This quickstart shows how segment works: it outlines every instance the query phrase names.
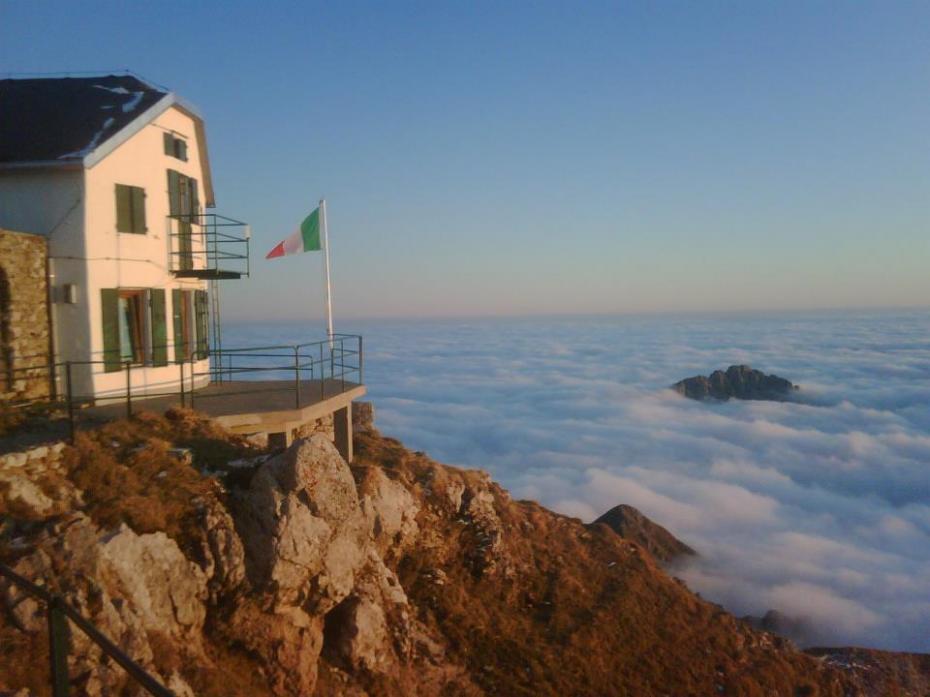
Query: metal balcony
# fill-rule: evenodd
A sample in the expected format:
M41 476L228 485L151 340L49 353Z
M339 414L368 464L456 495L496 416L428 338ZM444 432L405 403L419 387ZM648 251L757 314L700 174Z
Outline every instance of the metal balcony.
M237 279L249 275L249 257L250 225L215 213L174 215L168 217L170 242L169 263L170 271L180 278L193 278L211 280Z

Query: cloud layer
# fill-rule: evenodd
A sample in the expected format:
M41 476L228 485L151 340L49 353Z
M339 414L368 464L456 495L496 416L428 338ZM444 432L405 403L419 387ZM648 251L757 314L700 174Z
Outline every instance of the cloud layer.
M677 572L693 589L737 614L762 614L771 607L806 622L808 643L857 644L897 650L930 650L930 311L749 316L368 322L357 327L365 335L368 384L381 430L441 461L488 470L517 497L532 498L587 522L618 503L633 504L700 552L700 559ZM802 384L803 403L734 402L710 405L685 400L666 388L677 379L743 362ZM307 336L300 328L243 326L233 329L234 343Z

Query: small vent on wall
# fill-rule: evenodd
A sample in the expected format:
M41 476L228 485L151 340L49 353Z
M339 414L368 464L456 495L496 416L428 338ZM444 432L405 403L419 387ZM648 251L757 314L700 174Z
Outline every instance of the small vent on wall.
M77 288L76 284L69 284L71 283L61 285L61 302L67 304L77 304Z

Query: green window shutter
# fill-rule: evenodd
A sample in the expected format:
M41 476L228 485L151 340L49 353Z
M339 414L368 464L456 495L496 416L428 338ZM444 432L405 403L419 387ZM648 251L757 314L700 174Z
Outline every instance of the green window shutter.
M173 135L169 132L164 132L163 136L164 154L174 156L174 139Z
M147 231L145 211L145 199L146 197L144 189L137 187L130 187L132 204L132 232L143 234Z
M121 369L119 329L119 298L117 289L101 289L101 307L103 338L103 356L105 372L115 372Z
M150 289L151 303L152 349L153 366L164 366L168 364L167 333L165 298L165 289Z
M197 216L200 212L200 207L198 187L198 183L196 179L191 178L189 181L189 185L191 200L191 213Z
M208 356L208 321L207 292L199 290L195 292L195 314L197 355L200 360Z
M178 267L182 270L189 270L193 269L192 235L192 228L191 223L186 221L182 222L178 221Z
M132 226L133 222L132 215L132 198L131 187L119 184L116 184L116 195L117 231L122 232L132 232Z
M180 289L172 289L172 307L174 331L174 340L175 362L183 362L188 358L184 339L184 315L182 311L182 304L186 298Z
M169 214L173 216L181 214L180 185L180 173L170 169L167 171L168 177L169 209Z
M187 152L187 142L183 139L177 139L176 144L176 155L179 159L183 161L187 161L188 157Z

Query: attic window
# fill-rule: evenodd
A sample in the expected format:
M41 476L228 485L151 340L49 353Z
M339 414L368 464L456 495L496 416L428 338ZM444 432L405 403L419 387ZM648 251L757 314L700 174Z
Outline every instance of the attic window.
M183 161L187 161L187 143L185 139L177 137L172 132L166 132L163 134L164 148L164 153Z

